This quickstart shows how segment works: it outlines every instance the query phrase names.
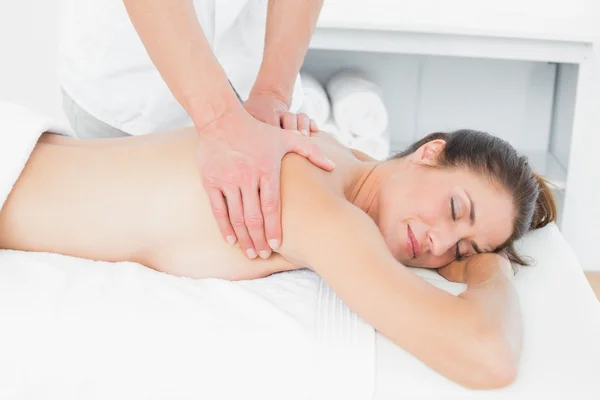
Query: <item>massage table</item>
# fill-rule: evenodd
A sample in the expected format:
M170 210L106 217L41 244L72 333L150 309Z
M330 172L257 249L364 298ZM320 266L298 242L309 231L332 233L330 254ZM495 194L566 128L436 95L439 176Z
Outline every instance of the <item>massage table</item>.
M432 399L515 399L548 398L600 399L600 307L575 257L555 224L531 233L517 244L520 252L536 261L534 266L520 268L515 280L524 317L524 343L517 381L505 389L478 391L468 390L444 378L380 334L349 309L317 274L307 270L280 273L253 281L230 282L216 279L194 280L161 273L134 263L97 262L54 254L2 250L0 258L0 399L240 399ZM0 204L4 203L42 131L49 131L70 135L69 129L12 104L0 103L0 115L4 128L0 134ZM421 278L452 294L459 294L466 286L446 281L433 270L413 269Z

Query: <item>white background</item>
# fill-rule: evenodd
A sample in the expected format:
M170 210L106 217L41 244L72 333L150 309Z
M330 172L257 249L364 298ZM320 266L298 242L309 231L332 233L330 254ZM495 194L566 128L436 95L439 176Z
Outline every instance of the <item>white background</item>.
M342 17L349 21L364 16L365 12L372 13L374 19L383 24L406 23L414 20L414 25L423 24L440 27L448 25L448 21L473 30L494 28L499 31L523 31L550 32L554 30L576 30L564 22L566 18L581 22L581 15L588 15L593 20L590 8L594 0L484 0L372 0L367 2L352 0L325 0L321 23L325 24L341 16L340 7L347 11ZM37 111L63 119L59 90L55 71L56 53L61 0L0 0L0 99L13 101L28 106ZM589 25L577 27L582 33L589 31ZM532 15L545 17L536 19L536 23L531 22ZM554 19L560 19L560 23L552 24ZM362 3L367 7L355 6ZM485 13L486 18L480 18ZM600 20L595 24L600 26Z
M0 0L0 100L6 100L27 106L41 113L60 119L64 118L62 111L60 91L57 79L55 66L57 54L58 32L58 24L60 0Z

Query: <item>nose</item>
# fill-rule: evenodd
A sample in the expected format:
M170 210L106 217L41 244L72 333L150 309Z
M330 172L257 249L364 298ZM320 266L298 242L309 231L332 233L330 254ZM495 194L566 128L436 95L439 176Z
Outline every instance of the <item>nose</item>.
M443 225L430 229L427 234L430 244L430 253L434 256L442 256L452 249L461 238L461 233L456 227L449 224L443 224Z

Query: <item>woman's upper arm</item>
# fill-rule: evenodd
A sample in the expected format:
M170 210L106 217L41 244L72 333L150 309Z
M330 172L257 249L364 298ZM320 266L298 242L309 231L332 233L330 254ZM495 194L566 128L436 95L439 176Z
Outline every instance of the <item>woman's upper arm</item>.
M482 359L488 357L488 342L479 339L486 330L485 320L468 300L456 297L429 284L394 259L376 225L370 217L350 203L303 178L283 190L283 242L280 253L291 261L312 269L320 275L341 299L355 312L377 330L442 374L466 386L474 387L481 386Z
M293 184L282 180L283 228L283 241L279 252L287 259L317 272L346 304L376 329L410 351L419 350L409 345L417 340L436 337L438 329L434 329L461 317L460 312L463 301L428 284L397 261L388 249L378 228L370 217L344 199L336 196L318 182L305 176L296 176Z

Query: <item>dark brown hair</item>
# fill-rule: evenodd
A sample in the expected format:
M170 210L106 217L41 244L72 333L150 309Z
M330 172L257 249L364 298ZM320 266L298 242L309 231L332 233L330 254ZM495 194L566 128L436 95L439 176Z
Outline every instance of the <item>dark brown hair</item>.
M529 231L540 228L556 220L557 215L556 206L552 192L544 178L533 172L526 157L518 154L516 150L506 141L487 133L473 130L462 129L450 133L438 132L430 134L412 145L407 149L389 159L398 159L406 156L416 151L423 145L433 140L440 139L446 142L445 148L439 156L438 163L440 167L455 167L466 168L471 171L482 174L501 185L513 197L516 214L512 236L494 251L504 250L510 261L522 265L530 264L518 254L514 247L514 241L519 239Z

